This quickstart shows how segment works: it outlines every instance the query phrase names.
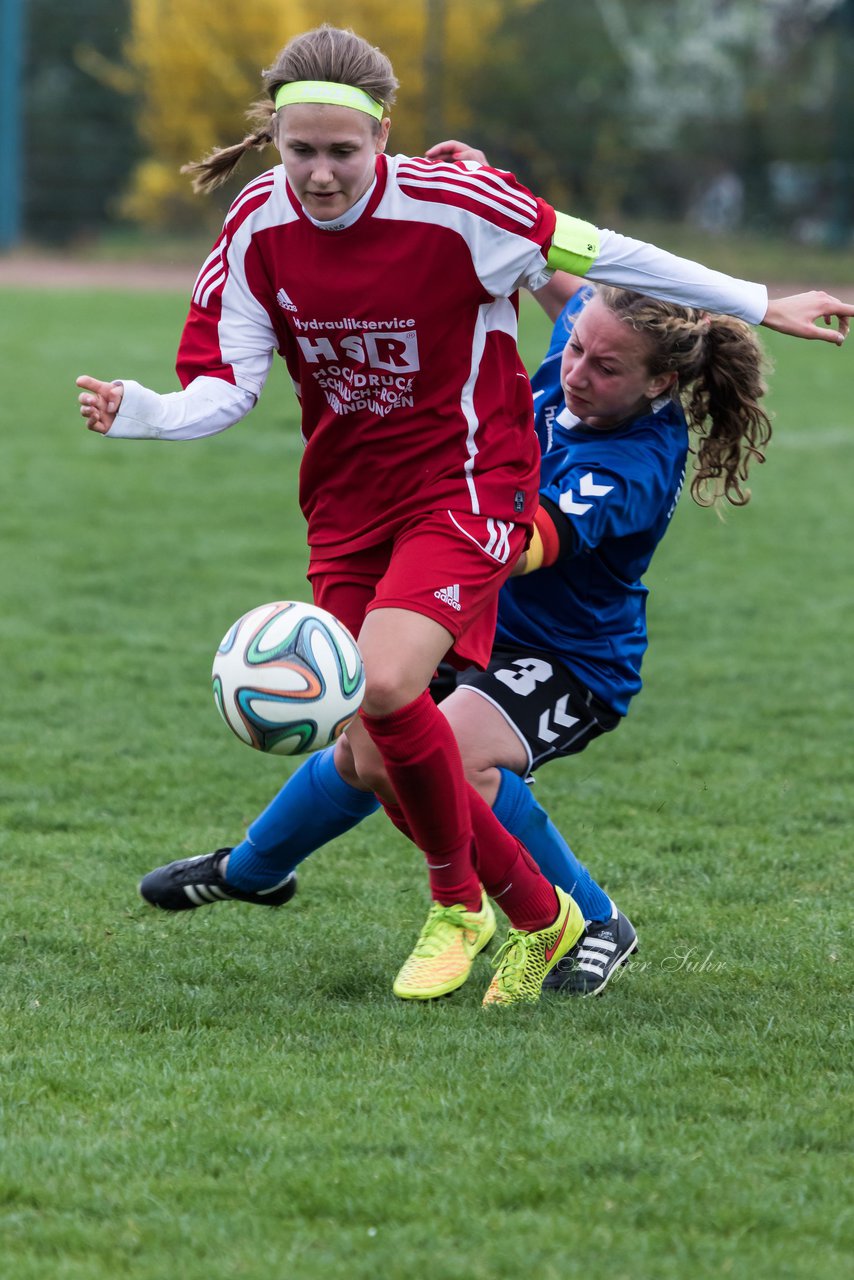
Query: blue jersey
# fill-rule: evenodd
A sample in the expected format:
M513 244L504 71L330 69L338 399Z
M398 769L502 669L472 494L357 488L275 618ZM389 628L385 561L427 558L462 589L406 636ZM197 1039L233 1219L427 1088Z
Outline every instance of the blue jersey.
M641 689L640 667L647 646L646 599L648 592L642 581L656 547L667 529L684 482L689 434L681 406L668 398L659 408L611 430L589 428L566 408L559 380L561 355L578 313L592 291L585 287L569 301L556 322L548 354L532 380L538 433L542 452L540 492L560 509L572 530L572 551L550 567L508 581L501 591L496 644L541 649L560 657L578 679L618 714L625 715L631 697Z

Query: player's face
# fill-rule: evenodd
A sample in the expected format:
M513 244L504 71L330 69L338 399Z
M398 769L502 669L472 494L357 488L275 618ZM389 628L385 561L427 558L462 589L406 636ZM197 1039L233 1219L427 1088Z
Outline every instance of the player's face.
M376 155L384 151L390 122L386 118L376 128L376 122L364 112L336 105L296 103L280 109L277 141L289 183L307 212L318 221L334 221L355 204L368 189L374 177Z
M595 429L610 429L648 410L648 403L664 392L673 381L673 375L651 375L648 366L650 351L648 339L617 318L595 295L579 315L562 357L561 382L567 406L573 414Z

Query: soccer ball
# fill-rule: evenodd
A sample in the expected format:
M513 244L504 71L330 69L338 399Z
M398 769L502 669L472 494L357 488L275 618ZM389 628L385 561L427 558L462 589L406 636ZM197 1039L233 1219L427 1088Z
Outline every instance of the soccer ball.
M226 724L241 741L260 751L282 755L297 755L322 749L337 739L358 711L364 692L364 668L357 644L347 629L332 614L307 603L280 601L261 605L247 612L230 627L219 646L213 663L212 681L215 704Z

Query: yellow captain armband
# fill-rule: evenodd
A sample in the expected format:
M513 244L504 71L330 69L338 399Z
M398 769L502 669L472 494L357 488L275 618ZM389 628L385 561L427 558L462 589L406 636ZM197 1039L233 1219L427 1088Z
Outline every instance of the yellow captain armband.
M514 571L514 576L523 576L542 568L549 567L565 556L573 553L573 538L571 525L560 509L559 505L541 492L527 552Z
M544 544L539 530L535 524L527 551L523 568L520 574L525 575L538 569L543 565L544 551Z
M600 237L598 228L591 224L556 210L556 225L547 257L548 267L555 270L562 270L578 276L584 276L600 254Z

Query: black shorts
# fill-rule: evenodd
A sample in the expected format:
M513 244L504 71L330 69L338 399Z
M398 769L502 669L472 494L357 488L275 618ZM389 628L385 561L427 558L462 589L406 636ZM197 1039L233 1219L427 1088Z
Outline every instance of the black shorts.
M615 729L622 717L595 697L553 654L533 650L495 648L486 671L471 668L455 674L455 686L472 688L496 707L526 747L529 759L529 773L549 760L582 752L595 737ZM450 673L441 668L438 674L434 696L439 701L450 692Z

